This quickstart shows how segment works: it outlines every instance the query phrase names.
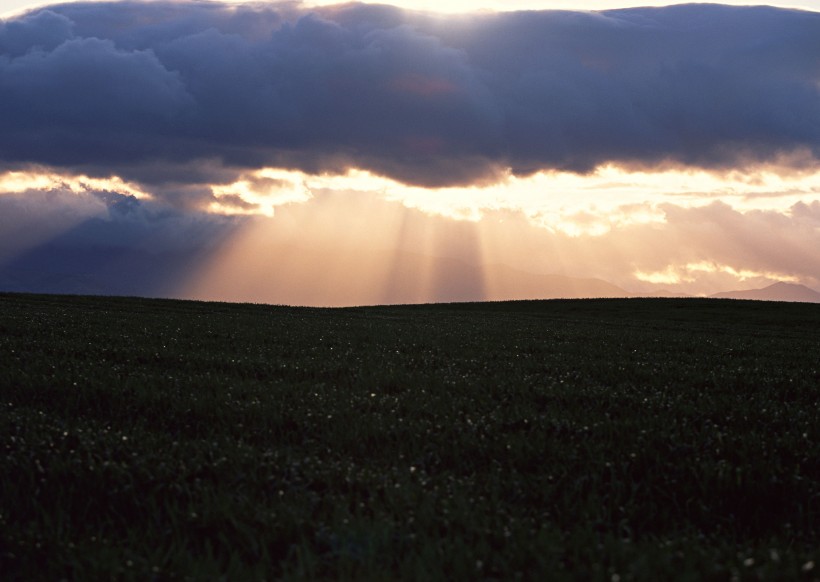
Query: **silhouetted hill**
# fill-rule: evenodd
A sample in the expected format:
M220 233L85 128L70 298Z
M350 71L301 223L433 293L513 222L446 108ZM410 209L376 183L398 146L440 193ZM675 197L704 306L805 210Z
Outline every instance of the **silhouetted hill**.
M671 291L667 289L662 289L657 291L647 292L641 292L633 293L633 296L638 297L643 297L650 298L654 297L659 298L682 298L691 297L691 295L685 293L675 292Z
M630 297L632 294L621 288L604 280L593 278L582 278L551 274L537 274L519 270L503 265L492 265L487 268L487 278L489 282L486 289L487 300L530 299L572 298L619 298Z
M760 289L740 291L733 291L718 293L710 296L714 298L722 298L756 300L820 303L820 293L804 285L779 282Z

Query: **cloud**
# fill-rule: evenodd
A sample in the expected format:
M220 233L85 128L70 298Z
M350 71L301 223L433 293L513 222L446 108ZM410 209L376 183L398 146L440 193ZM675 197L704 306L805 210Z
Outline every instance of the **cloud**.
M766 210L742 211L723 202L714 202L703 206L687 207L666 203L655 206L647 205L647 210L660 211L663 221L622 225L600 236L585 235L569 238L561 233L555 234L532 232L531 247L549 252L553 260L560 261L568 274L578 275L591 273L631 290L652 290L636 281L636 273L668 275L666 286L682 292L706 294L742 287L761 287L779 280L800 282L816 289L820 284L820 258L816 250L820 244L820 202L799 202L784 211ZM526 269L525 256L518 260L511 256L507 261Z
M32 50L51 51L73 36L71 20L64 16L48 11L34 13L26 17L10 21L4 25L0 25L0 54L12 57L20 56Z
M630 204L617 208L608 218L652 213L661 217L651 222L626 221L600 234L593 228L581 228L578 234L536 226L523 210L486 210L480 221L456 221L385 200L379 193L318 188L307 202L281 205L273 217L220 216L101 190L73 191L58 189L0 194L0 290L165 296L316 305L419 301L443 301L549 295L552 283L518 273L513 279L509 267L526 273L597 277L634 292L665 288L696 294L764 286L780 279L820 288L820 202L800 202L783 211L763 210L741 211L721 201L689 208L673 204ZM596 216L586 213L569 217L587 227L595 227Z
M243 222L240 218L180 210L161 204L107 191L77 192L62 188L0 194L0 290L9 291L157 296L176 296L177 286L200 267Z
M197 2L124 2L53 5L0 24L0 166L41 164L94 175L116 175L145 185L168 200L201 184L229 183L251 168L278 167L317 173L361 168L413 185L438 186L492 182L511 171L523 175L547 168L584 172L608 162L630 167L682 165L718 170L785 159L798 150L803 165L818 162L820 145L820 14L771 8L691 5L596 12L523 12L442 17L383 6L352 4L308 9L298 3L243 5Z
M456 221L416 210L380 198L378 194L326 190L304 203L282 206L273 218L260 217L250 221L184 289L186 295L199 298L277 303L327 305L549 297L561 283L537 275L567 275L573 277L598 277L631 292L646 293L665 288L680 293L707 294L742 288L761 288L779 280L820 288L820 262L816 250L820 244L820 202L797 204L787 211L740 211L720 202L690 209L666 203L660 211L665 220L651 223L631 223L598 235L574 234L537 227L520 211L487 211L480 221ZM636 205L622 209L624 214L643 210Z

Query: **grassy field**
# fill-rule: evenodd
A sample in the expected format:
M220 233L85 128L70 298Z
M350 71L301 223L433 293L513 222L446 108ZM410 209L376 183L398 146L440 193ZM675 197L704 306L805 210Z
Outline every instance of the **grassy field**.
M175 580L306 578L356 579L709 580L817 580L820 571L820 305L686 299L592 300L363 308L332 310L154 300L0 294L0 572L4 580Z

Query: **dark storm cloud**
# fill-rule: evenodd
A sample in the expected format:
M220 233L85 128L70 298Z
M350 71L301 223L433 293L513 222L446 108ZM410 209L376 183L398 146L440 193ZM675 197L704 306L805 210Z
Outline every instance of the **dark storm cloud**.
M0 194L0 291L158 296L175 296L179 285L199 269L245 221L241 218L178 210L163 204L105 191L74 192L63 189Z
M586 172L607 161L632 166L679 164L714 169L772 160L801 149L812 163L820 157L820 14L768 8L697 5L619 10L595 13L546 11L440 17L367 4L306 9L295 3L235 6L212 3L155 3L121 2L57 5L0 24L0 160L6 164L38 163L101 175L117 174L169 193L188 185L230 181L246 168L277 166L319 172L359 167L412 184L435 186L491 181L508 169L524 174L546 168Z

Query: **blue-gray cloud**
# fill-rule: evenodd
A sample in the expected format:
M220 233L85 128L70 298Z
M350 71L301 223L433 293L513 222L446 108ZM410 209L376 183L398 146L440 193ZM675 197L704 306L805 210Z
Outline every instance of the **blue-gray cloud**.
M224 242L243 225L245 219L175 209L163 204L105 191L75 192L58 188L50 191L33 191L0 195L0 291L157 296L176 296L181 285L216 253Z
M800 149L805 163L816 164L820 154L820 13L757 7L696 5L589 12L544 11L443 17L380 6L355 4L308 9L297 3L232 6L209 2L124 2L55 5L0 24L0 164L43 164L101 175L117 174L163 191L231 179L244 169L271 165L317 172L359 167L412 184L438 186L491 181L509 169L524 174L547 168L585 172L607 162L639 166L677 164L716 169L771 160Z

